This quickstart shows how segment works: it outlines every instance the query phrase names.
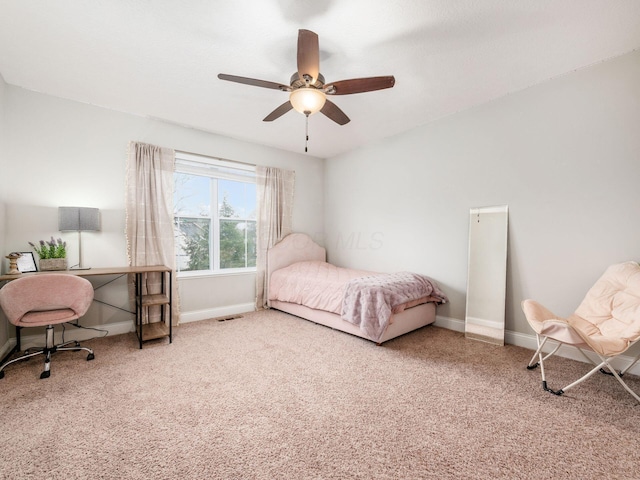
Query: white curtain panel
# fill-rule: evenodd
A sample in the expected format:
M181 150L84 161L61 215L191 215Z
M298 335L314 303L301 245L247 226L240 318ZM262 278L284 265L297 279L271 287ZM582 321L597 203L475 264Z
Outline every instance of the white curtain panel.
M130 266L166 265L172 269L172 317L174 326L179 323L179 303L177 283L175 276L174 225L173 208L173 191L175 156L175 150L142 143L129 142L126 176L126 229L127 253ZM143 294L161 293L161 273L146 274L146 281L142 284ZM159 321L161 311L159 306L148 308L143 323Z
M256 166L256 185L258 209L257 222L256 296L256 309L260 310L265 308L268 300L267 261L267 250L287 235L292 232L292 214L295 179L295 172L271 167Z

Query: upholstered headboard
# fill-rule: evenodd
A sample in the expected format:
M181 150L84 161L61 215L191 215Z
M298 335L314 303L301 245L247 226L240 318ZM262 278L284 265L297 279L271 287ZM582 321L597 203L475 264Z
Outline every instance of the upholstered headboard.
M267 281L269 281L272 272L290 265L297 262L306 261L326 261L326 250L322 247L314 242L312 238L306 234L302 233L293 233L288 235L267 251Z

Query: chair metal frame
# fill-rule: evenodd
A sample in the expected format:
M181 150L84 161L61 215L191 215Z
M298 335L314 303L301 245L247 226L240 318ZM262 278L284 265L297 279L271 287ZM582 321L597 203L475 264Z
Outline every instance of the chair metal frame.
M619 358L619 356L609 357L603 355L589 348L588 351L598 356L601 362L597 363L585 353L584 349L575 345L571 345L551 337L536 333L537 343L538 347L527 366L527 369L532 370L540 366L542 381L542 386L544 390L558 396L562 395L568 390L586 380L596 373L599 372L615 377L628 393L630 393L640 404L640 396L633 391L621 377L640 360L640 353L623 369L618 372L611 364L610 361L615 358ZM577 349L588 362L594 366L590 371L577 380L558 390L554 390L548 387L544 365L544 361L556 354L563 345L571 346ZM548 340L558 343L551 352L544 354L543 349ZM566 326L578 334L575 328L567 324ZM630 347L637 342L636 340Z
M54 340L54 325L46 325L45 338L45 346L41 347L32 347L25 350L21 356L7 361L0 366L0 379L4 378L4 369L9 365L41 354L45 355L44 369L40 376L41 379L50 377L51 355L58 351L78 351L83 350L88 352L87 361L95 359L94 351L90 348L81 346L80 342L74 340L55 345ZM16 326L17 333L23 327ZM65 323L75 326L79 326L72 322ZM67 346L71 344L76 344L72 347ZM18 342L17 348L19 351L20 347Z

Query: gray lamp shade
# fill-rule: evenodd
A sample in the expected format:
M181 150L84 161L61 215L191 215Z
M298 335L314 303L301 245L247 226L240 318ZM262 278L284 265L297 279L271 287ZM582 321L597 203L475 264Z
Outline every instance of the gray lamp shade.
M59 207L59 231L100 231L100 213L98 208L80 207Z

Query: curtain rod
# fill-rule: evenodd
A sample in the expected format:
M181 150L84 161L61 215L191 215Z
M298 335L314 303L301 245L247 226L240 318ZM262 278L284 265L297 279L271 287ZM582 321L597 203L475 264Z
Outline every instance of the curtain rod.
M174 150L178 153L182 153L186 154L212 158L223 161L235 163L250 166L255 167L258 165L250 163L238 161L224 158L207 155L200 153L190 152L182 150L176 150L178 149Z

